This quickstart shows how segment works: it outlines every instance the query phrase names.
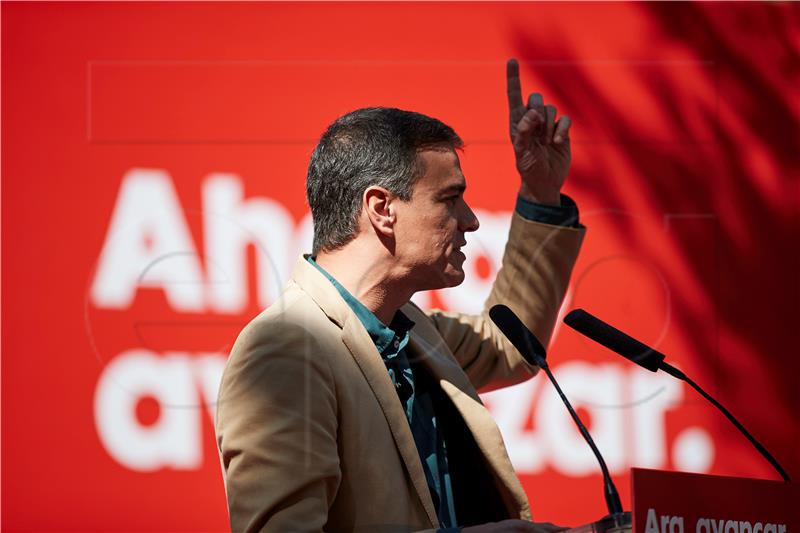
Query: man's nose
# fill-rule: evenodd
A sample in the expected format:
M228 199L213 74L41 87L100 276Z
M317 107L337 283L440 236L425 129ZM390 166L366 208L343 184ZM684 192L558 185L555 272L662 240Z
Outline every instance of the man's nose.
M460 230L464 232L470 232L475 231L479 228L480 224L478 218L466 202L463 202L461 217L460 215Z

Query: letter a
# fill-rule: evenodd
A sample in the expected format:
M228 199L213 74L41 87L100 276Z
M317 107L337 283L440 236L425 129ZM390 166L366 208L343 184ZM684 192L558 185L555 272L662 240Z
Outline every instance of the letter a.
M653 508L649 508L647 512L646 525L645 533L660 533L658 526L658 523L655 511Z
M98 264L98 268L91 290L92 301L97 307L123 309L130 306L139 287L156 287L162 289L171 307L178 311L202 311L204 307L204 281L194 244L169 175L162 170L144 169L133 169L124 177Z

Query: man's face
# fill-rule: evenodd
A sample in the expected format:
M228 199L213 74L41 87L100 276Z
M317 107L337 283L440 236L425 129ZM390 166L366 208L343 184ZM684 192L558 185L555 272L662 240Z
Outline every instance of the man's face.
M435 149L418 152L418 157L423 166L424 172L414 186L411 200L397 203L397 219L395 227L395 257L406 270L412 288L416 291L456 286L464 280L463 264L466 258L460 248L466 243L465 233L478 230L478 220L463 198L466 182L461 170L457 154L453 150Z

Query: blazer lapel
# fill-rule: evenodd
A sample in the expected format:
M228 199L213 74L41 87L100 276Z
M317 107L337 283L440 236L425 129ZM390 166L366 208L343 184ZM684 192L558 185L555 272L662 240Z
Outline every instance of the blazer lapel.
M426 317L420 317L418 313L409 311L409 306L404 306L403 311L413 319L421 327L413 329L409 347L421 356L423 363L459 412L489 464L509 493L521 515L530 518L529 502L510 461L500 432L493 418L480 399L477 392L463 371L449 352L441 337Z
M332 321L342 328L342 340L362 372L385 416L398 450L432 526L437 527L439 522L415 442L406 416L382 359L365 328L332 284L302 256L296 265L292 277L314 300Z

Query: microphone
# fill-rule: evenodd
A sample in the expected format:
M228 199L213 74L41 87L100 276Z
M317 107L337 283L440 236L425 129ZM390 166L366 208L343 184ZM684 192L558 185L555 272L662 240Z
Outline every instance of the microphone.
M653 372L657 372L665 358L663 354L647 346L597 318L582 309L577 309L570 312L563 320L566 324L584 335L641 366Z
M773 467L786 482L791 481L787 473L773 456L744 427L729 411L680 370L664 361L664 355L606 323L582 309L575 309L566 315L563 322L585 336L628 359L642 367L654 372L661 370L687 383L722 412L729 420L750 442L756 449Z
M521 354L527 362L541 368L546 374L552 383L584 438L588 443L599 463L603 475L605 500L610 515L618 515L624 513L619 495L604 460L587 429L578 416L555 379L546 361L546 352L544 348L535 336L507 306L499 304L492 307L488 313L491 319Z

